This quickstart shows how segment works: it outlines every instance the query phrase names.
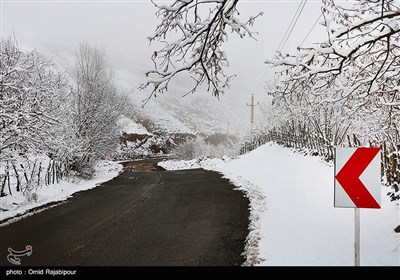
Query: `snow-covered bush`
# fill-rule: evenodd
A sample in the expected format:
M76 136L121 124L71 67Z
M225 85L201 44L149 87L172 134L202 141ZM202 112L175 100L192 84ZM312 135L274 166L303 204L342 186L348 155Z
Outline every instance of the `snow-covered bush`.
M136 159L152 157L158 157L163 156L169 153L174 146L176 145L170 135L161 135L139 134L132 133L128 134L123 132L120 138L120 144L113 155L112 158L119 160L128 159Z
M173 153L177 158L187 160L202 157L221 158L225 156L233 157L239 155L239 150L235 143L228 141L230 142L216 144L214 145L207 142L204 137L198 136L194 139L190 139L177 146Z

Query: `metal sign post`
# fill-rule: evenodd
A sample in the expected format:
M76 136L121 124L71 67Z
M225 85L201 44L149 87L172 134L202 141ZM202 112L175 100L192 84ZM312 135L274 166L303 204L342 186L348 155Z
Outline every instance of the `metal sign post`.
M380 169L381 164L380 159L380 148L347 148L337 147L335 150L335 179L334 202L334 207L354 208L354 223L355 227L354 242L354 266L360 266L360 208L371 208L380 209L381 178Z
M360 208L354 208L355 210L355 230L354 247L355 265L356 266L360 266Z

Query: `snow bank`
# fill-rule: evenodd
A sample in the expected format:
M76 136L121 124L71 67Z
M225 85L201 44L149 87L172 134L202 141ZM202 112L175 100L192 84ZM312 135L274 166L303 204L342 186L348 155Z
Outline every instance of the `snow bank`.
M295 153L291 150L274 144L266 144L253 151L234 160L215 160L205 159L186 162L163 162L159 164L167 169L190 168L203 168L220 172L247 193L250 199L251 221L250 227L251 231L246 244L247 264L254 264L270 266L281 265L305 265L309 266L322 265L353 265L354 261L353 251L354 229L354 209L333 208L333 165L325 162L319 158ZM386 194L388 188L382 187L382 208L378 210L374 209L361 209L361 265L400 265L400 234L394 233L394 228L400 224L400 212L398 203L390 202Z
M90 180L76 179L68 181L61 181L60 183L47 186L43 186L33 190L31 193L24 195L20 192L14 192L12 196L0 197L0 221L25 213L34 208L53 202L63 201L71 197L76 192L94 188L102 183L110 180L122 172L122 165L111 161L101 161L96 164L94 177Z

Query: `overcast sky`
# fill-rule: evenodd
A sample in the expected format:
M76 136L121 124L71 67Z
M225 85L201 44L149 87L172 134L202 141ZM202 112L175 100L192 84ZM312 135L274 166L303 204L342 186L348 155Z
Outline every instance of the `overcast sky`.
M111 65L116 69L122 69L120 78L127 84L143 81L144 77L143 72L153 66L150 57L154 50L153 46L149 46L146 37L152 34L158 21L154 14L157 9L148 1L2 1L1 20L2 37L14 34L21 45L36 49L41 52L54 57L54 60L61 63L70 61L79 43L86 40L104 49L108 55ZM238 8L244 20L260 11L264 12L263 16L258 18L252 29L258 32L258 41L247 38L241 39L232 34L225 46L230 62L229 73L234 73L239 76L232 82L232 89L228 94L241 104L250 98L251 93L255 92L259 99L264 95L263 83L259 83L266 69L265 60L272 57L301 1L256 1L240 0ZM320 1L307 1L303 11L283 51L293 52L306 36L320 15ZM324 36L323 28L318 24L312 31L304 45L323 40Z

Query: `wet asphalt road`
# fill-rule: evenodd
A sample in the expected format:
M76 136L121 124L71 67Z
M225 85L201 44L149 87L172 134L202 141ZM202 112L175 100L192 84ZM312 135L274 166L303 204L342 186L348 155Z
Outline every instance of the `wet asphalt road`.
M182 266L217 265L222 266L241 265L244 261L243 255L245 239L248 234L248 199L217 173L198 169L181 171L126 172L97 188L76 194L65 203L6 226L0 227L0 266L12 265L7 261L8 248L21 251L27 245L32 245L33 255L21 257L22 265L33 266L73 266L77 265L94 266Z

